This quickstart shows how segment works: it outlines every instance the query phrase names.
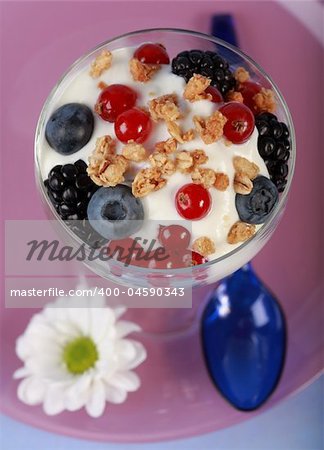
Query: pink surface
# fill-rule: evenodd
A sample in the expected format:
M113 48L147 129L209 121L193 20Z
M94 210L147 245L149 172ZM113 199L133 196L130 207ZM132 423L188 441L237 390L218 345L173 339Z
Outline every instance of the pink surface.
M50 430L92 439L124 441L156 440L192 435L222 428L246 419L271 406L305 384L319 372L321 364L320 321L321 257L321 171L320 156L322 135L320 87L322 83L321 69L323 50L306 29L279 6L269 2L196 2L181 3L130 3L126 9L122 2L42 3L2 3L1 43L2 48L1 107L2 132L1 138L3 214L5 219L26 219L45 218L34 181L33 136L40 109L49 92L59 77L75 59L100 42L121 33L142 28L164 26L190 29L208 32L211 15L221 11L231 12L235 15L242 49L259 63L272 77L284 95L291 110L296 128L298 157L295 177L285 216L270 242L254 261L259 273L280 299L288 319L289 343L286 365L281 382L268 404L256 413L244 414L233 409L219 396L208 379L200 353L200 346L195 326L186 333L153 338L144 334L142 338L148 348L149 358L138 371L143 381L143 388L132 396L124 405L110 407L102 418L95 420L88 418L85 413L63 414L52 418L46 417L38 407L32 408L22 405L16 398L16 382L11 381L11 373L20 365L14 354L14 340L24 330L32 310L1 310L1 410L19 419Z

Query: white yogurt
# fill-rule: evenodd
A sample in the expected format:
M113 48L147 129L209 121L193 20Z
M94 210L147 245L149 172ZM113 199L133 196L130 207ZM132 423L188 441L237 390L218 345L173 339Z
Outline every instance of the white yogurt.
M198 221L187 222L188 229L192 232L192 240L202 236L207 236L215 242L216 252L207 259L217 258L231 251L241 244L232 245L227 243L227 235L231 227L239 218L235 205L235 193L233 187L234 170L232 160L234 156L242 156L255 163L259 166L261 175L269 176L263 160L258 153L257 144L258 132L256 128L248 141L245 144L226 146L223 137L214 143L208 145L203 143L199 136L190 142L178 145L178 150L186 150L203 149L208 157L207 163L202 166L227 174L231 182L226 191L222 192L213 188L209 190L212 200L212 206L208 216ZM182 100L185 83L184 79L171 73L170 65L162 65L160 69L148 83L139 83L134 81L129 71L129 62L134 52L134 48L124 48L113 51L113 60L111 68L102 74L99 80L109 84L125 84L133 88L138 94L137 106L147 106L148 100L166 94L175 93ZM175 206L175 194L182 185L192 182L190 174L182 174L178 172L169 177L165 187L142 198L146 219L140 232L141 236L149 239L156 238L158 223L163 224L170 221L186 224L184 220L178 213ZM78 158L86 161L94 149L97 138L108 134L114 137L114 124L102 120L98 115L94 114L95 120L94 132L89 142L79 151L71 155L65 156L58 153L49 146L44 135L41 139L39 158L42 177L46 179L50 170L57 164L74 163ZM100 92L97 80L92 79L89 75L89 67L86 68L67 81L61 90L55 97L48 110L48 118L59 107L67 103L78 102L86 104L92 111ZM191 103L181 100L180 107L187 114L181 125L185 131L193 127L192 119L193 115L209 116L215 109L215 104L207 100L203 100ZM149 139L143 144L148 151L153 151L156 142L168 139L170 136L164 122L155 123ZM125 145L117 141L117 154Z

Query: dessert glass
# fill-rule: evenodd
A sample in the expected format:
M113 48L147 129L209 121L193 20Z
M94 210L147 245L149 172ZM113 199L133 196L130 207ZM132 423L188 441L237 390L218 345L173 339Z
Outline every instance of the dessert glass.
M41 112L37 127L35 139L35 160L37 185L46 209L51 219L55 218L59 221L66 240L78 248L83 243L59 216L48 198L40 169L40 161L42 157L41 142L45 132L45 126L49 116L52 103L68 85L70 80L77 75L79 71L89 65L103 49L112 50L131 46L136 47L145 42L161 42L166 48L171 59L181 51L193 49L217 51L225 56L231 67L244 66L249 72L252 80L258 82L264 87L272 89L276 97L277 107L276 115L278 119L286 123L290 131L291 141L291 155L288 162L289 170L287 184L277 204L265 222L253 237L223 256L201 265L185 268L165 270L143 268L130 265L126 267L120 262L114 260L106 261L96 260L85 264L99 276L123 285L143 287L151 287L153 278L154 285L190 288L203 286L213 288L210 284L218 281L237 270L252 259L267 242L277 226L284 211L290 188L294 170L296 146L294 130L290 113L283 97L270 77L252 59L236 48L216 38L200 33L187 30L175 29L147 29L133 32L108 40L95 48L75 62L61 78L51 92ZM160 310L159 323L155 328L150 321L150 329L157 329L165 331L176 328L183 328L183 320L177 316L177 325L171 325L171 314L161 314ZM194 289L194 303L201 304L202 290ZM182 312L181 317L186 317Z

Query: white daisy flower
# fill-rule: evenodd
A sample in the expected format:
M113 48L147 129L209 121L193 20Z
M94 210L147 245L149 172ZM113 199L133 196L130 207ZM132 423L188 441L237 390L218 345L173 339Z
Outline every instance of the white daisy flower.
M84 407L90 416L99 418L103 413L107 402L118 404L125 401L128 393L137 390L140 386L140 379L133 369L142 363L146 358L146 351L142 344L126 337L130 333L141 330L138 324L118 319L127 309L123 307L113 308L106 307L104 296L88 297L64 297L60 298L32 317L23 335L18 338L16 344L16 353L25 365L14 373L14 378L18 379L23 378L18 387L17 394L20 400L29 405L43 404L44 412L49 415L56 415L64 410L75 411Z

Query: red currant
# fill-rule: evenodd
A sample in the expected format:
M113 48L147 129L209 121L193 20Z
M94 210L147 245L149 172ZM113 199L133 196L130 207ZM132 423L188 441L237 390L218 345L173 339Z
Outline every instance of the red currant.
M158 236L158 239L162 246L173 251L186 248L189 246L191 237L190 233L185 227L175 224L173 225L164 226L160 225Z
M253 111L255 110L254 107L254 102L253 97L258 93L259 93L262 87L260 84L251 81L247 81L245 82L240 84L238 89L241 93L243 97L243 103L249 108Z
M224 101L222 95L218 89L216 87L212 86L208 86L205 91L206 93L211 94L212 98L211 101L215 103L221 103Z
M201 219L207 215L210 210L211 206L211 198L210 194L207 189L198 184L190 183L181 187L177 192L175 198L176 208L179 214L186 219L191 220L197 220Z
M132 108L120 114L117 118L115 122L115 133L117 137L121 142L126 143L131 140L135 141L137 143L142 143L146 140L150 133L152 126L151 120L148 114L141 110L137 108Z
M255 123L253 114L251 110L245 105L241 103L237 102L229 102L222 106L219 110L224 116L228 119L224 126L223 132L225 137L230 141L235 144L240 144L246 142L249 138L253 132Z
M140 46L134 53L134 57L143 63L152 64L169 64L170 60L165 48L161 44L155 43L147 43Z
M137 98L137 94L134 90L127 86L120 84L113 84L104 89L100 94L94 109L99 115L103 120L110 122L114 122L118 116L123 112L133 107L135 104Z
M187 266L194 266L206 263L208 261L205 257L198 253L194 251L191 251L190 258L191 259L187 259Z
M125 264L140 265L141 261L139 261L139 256L143 254L144 251L141 245L137 243L134 239L130 238L127 238L119 240L114 240L110 241L107 247L108 255L112 258L125 263Z

